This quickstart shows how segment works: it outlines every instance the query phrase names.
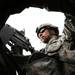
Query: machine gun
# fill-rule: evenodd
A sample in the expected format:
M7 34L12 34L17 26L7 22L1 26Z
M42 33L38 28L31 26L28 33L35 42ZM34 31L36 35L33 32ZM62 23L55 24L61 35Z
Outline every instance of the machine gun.
M9 46L13 47L17 46L23 50L24 48L26 51L30 51L32 53L35 51L33 47L31 45L31 43L30 43L28 38L24 36L21 32L7 24L1 29L0 33L0 37L4 45L8 44ZM15 49L16 49L16 48L15 47Z

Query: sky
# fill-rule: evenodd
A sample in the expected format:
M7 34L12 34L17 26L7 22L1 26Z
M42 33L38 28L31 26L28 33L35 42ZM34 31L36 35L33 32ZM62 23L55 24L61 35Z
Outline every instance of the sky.
M25 9L20 13L17 13L9 16L8 21L7 19L6 24L8 24L13 27L20 31L21 30L25 30L25 36L28 37L31 43L31 45L36 49L34 50L39 50L44 47L45 47L45 43L44 45L37 37L36 32L35 34L36 28L36 27L40 25L40 24L47 23L54 24L52 25L58 26L59 30L59 34L61 35L64 27L64 21L65 17L63 13L60 12L48 11L44 8L45 9L42 9L34 7L30 7ZM27 53L25 52L24 52L25 54Z

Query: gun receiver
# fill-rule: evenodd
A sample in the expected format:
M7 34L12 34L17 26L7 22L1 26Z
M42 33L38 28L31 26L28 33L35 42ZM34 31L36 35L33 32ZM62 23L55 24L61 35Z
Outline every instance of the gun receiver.
M33 47L31 45L31 43L30 43L28 38L24 36L21 32L16 29L12 27L7 24L1 29L0 33L0 37L4 45L5 44L9 44L11 46L15 45L15 44L21 47L21 48L27 50L25 51L30 51L32 53L35 51Z

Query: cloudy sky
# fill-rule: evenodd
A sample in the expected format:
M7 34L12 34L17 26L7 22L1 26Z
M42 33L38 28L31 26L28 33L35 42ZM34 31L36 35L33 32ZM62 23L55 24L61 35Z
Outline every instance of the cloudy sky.
M59 27L59 31L61 35L62 34L64 23L64 19L65 17L63 13L59 12L48 11L45 9L36 8L32 7L28 7L30 8L24 9L21 13L13 14L15 15L10 15L10 16L6 22L6 23L19 30L19 31L25 29L25 36L29 38L32 45L36 50L39 50L45 46L37 37L35 31L37 26L39 26L41 24L46 23L50 23Z

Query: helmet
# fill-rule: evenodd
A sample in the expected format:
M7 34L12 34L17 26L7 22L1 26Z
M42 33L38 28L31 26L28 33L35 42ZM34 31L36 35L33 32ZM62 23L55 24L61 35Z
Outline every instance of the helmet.
M37 36L38 34L42 28L52 29L56 30L54 31L57 32L59 35L59 32L58 27L55 26L51 24L48 23L42 24L36 28L36 30Z

